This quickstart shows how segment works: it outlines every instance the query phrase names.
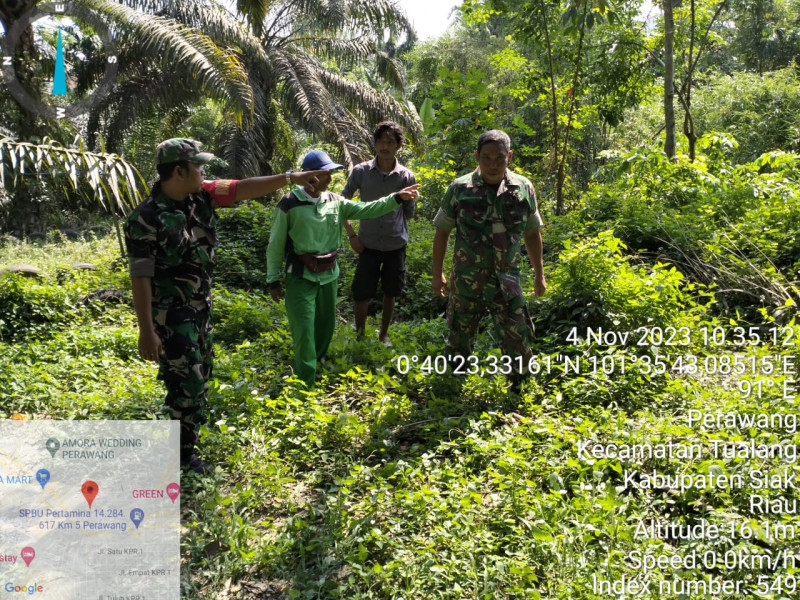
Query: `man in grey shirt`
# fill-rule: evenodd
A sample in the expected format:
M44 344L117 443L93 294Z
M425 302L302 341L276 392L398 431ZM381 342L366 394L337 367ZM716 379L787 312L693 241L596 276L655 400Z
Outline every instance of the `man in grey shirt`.
M363 339L369 302L376 292L379 276L383 287L383 307L379 341L391 347L388 331L392 318L396 297L400 295L405 283L405 261L408 238L408 220L414 213L413 203L406 203L381 218L361 220L358 234L348 220L344 224L351 246L360 255L351 289L355 303L355 322L358 338ZM396 154L406 141L402 129L396 122L385 121L378 124L373 133L376 155L374 159L360 163L354 167L342 192L345 198L351 199L357 190L362 201L369 202L386 196L416 183L415 175L397 161Z

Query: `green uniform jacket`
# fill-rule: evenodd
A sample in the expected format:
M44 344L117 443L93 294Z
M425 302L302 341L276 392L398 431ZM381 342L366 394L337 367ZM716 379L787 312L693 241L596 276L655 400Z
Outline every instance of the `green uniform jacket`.
M216 244L216 207L230 206L234 201L237 180L203 181L202 191L187 196L183 201L172 200L162 192L160 184L155 185L150 196L129 215L124 226L131 276L151 277L153 317L162 324L182 323L190 319L193 313L211 310L211 286Z
M522 295L519 264L525 232L538 229L543 225L538 209L534 188L529 179L508 170L496 191L484 182L479 170L454 180L448 188L434 222L435 226L448 231L457 229L451 274L452 290L457 296L487 305L492 302L498 287L507 301Z
M287 241L291 242L292 251L296 254L324 254L339 248L341 244L341 233L344 220L358 220L364 218L376 218L388 213L397 208L400 203L394 194L372 202L353 202L331 192L323 192L320 199L310 198L300 187L296 187L293 191L282 198L275 210L267 253L268 273L267 283L280 282L282 273L282 268L287 252ZM337 263L332 270L315 273L303 268L302 278L324 284L339 278L339 268Z

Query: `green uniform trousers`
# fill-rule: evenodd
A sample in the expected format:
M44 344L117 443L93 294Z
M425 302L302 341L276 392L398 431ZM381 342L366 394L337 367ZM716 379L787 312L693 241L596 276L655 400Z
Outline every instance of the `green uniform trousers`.
M447 343L447 352L467 356L472 353L474 340L480 320L487 312L491 314L503 354L512 358L520 356L526 365L532 355L531 347L533 342L534 328L524 296L506 298L498 287L490 304L471 298L451 293L449 297L447 316L450 331Z
M310 388L314 386L317 362L326 354L334 332L338 279L322 285L287 273L285 303L295 353L294 366L294 373Z
M172 418L181 421L181 459L186 462L195 450L197 426L206 421L205 411L209 381L213 367L213 324L210 311L195 311L187 307L179 307L169 310L154 310L155 329L163 345L163 353L160 358L158 378L164 381L167 391L165 403L171 410Z

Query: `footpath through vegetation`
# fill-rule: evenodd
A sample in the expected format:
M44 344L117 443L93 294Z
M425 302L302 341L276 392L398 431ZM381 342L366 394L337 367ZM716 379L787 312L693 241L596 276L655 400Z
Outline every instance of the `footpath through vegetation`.
M391 350L374 339L355 340L348 289L354 260L344 251L337 329L319 388L302 393L291 375L291 345L284 310L265 294L265 255L271 209L253 204L221 213L219 266L215 297L217 356L209 403L209 424L200 432L206 460L220 467L211 477L188 479L182 499L182 593L185 598L608 598L601 583L647 579L645 598L657 598L687 582L711 582L702 565L681 565L680 584L673 569L651 565L645 557L716 553L721 557L780 555L794 546L786 528L796 526L796 515L786 508L798 495L786 479L796 472L796 417L798 330L794 320L800 264L800 158L776 151L739 166L726 162L727 137L706 139L704 160L669 162L658 152L636 152L611 161L573 212L549 221L545 233L548 294L530 302L537 328L536 356L520 395L510 393L490 330L480 334L474 362L465 364L461 375L441 373L446 328L443 303L430 292L430 252L433 229L426 219L413 222L408 261L408 290L399 303ZM8 272L0 276L0 419L19 413L34 419L166 419L154 366L139 359L127 272L114 234L74 241L2 242L0 266L28 263L42 270L38 278ZM719 580L740 581L749 595L766 581L791 582L792 564L752 560L719 567ZM693 535L691 527L716 528L716 537ZM790 590L766 589L761 597L778 598ZM78 261L94 263L96 270L71 268ZM113 295L93 291L122 290L122 302Z

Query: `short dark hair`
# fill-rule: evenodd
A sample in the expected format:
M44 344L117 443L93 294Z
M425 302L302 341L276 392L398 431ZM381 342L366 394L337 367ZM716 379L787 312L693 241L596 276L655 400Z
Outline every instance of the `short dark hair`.
M170 179L176 167L188 170L189 166L189 161L183 160L169 163L159 164L157 166L157 170L159 177L159 181L166 181Z
M398 123L391 121L383 121L376 126L373 133L373 142L377 143L378 138L387 133L393 137L399 146L403 146L406 141L402 127Z
M507 133L503 131L494 129L496 130L489 130L481 134L478 140L477 147L477 152L480 153L481 148L488 143L499 143L504 153L508 153L511 148L511 140Z

